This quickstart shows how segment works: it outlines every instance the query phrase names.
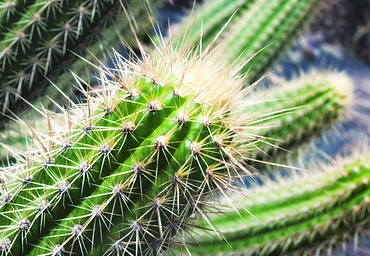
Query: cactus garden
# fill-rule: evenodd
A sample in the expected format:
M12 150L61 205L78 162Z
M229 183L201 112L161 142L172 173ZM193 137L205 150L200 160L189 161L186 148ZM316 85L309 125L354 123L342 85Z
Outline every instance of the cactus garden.
M0 255L51 255L55 256L82 255L331 255L348 252L349 246L355 253L365 251L370 221L370 176L369 147L363 137L348 154L334 155L319 144L330 140L332 135L346 136L341 129L352 120L359 120L367 127L368 108L363 96L370 93L366 91L359 95L355 79L346 72L335 68L302 68L292 78L270 74L291 52L302 34L320 14L325 1L319 0L239 0L235 1L217 0L200 1L183 8L184 13L168 32L160 27L160 16L166 6L176 5L175 1L111 1L105 0L71 1L37 1L21 0L0 2L0 103L2 110L0 129Z

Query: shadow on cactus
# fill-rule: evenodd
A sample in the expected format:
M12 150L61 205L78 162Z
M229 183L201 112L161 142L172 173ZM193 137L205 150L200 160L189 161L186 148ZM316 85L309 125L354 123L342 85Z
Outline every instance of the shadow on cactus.
M226 195L241 189L235 186L235 178L253 174L245 162L250 156L256 137L248 132L256 117L246 114L244 98L254 86L245 87L245 78L237 75L232 66L224 62L222 53L217 47L213 49L208 48L199 54L186 48L174 49L163 40L148 54L141 46L141 59L134 57L125 59L114 51L115 68L100 67L99 88L95 90L76 75L76 82L85 96L85 103L76 104L67 98L67 107L60 106L57 114L41 108L48 125L48 131L43 134L31 129L34 143L25 153L12 150L17 162L2 170L0 221L0 250L2 255L153 255L183 251L189 253L187 239L199 218L210 223L207 215L215 209L218 193Z

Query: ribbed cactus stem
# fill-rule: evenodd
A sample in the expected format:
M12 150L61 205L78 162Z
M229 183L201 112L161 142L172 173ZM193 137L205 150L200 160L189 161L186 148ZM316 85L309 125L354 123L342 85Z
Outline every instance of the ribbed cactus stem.
M201 47L207 47L208 43L213 41L218 33L222 33L220 37L217 41L222 43L227 51L224 57L231 61L236 61L240 64L250 61L240 69L241 73L248 73L248 81L253 82L258 80L271 69L272 65L282 56L288 48L307 26L318 11L323 0L256 0L250 1L246 0L240 1L216 0L218 1L206 1L200 5L196 6L195 10L190 17L182 21L178 37L173 40L174 45L183 40L184 36L189 44L196 45L202 41ZM190 31L185 30L189 25L193 25L194 29Z
M101 67L100 89L85 91L86 103L76 104L71 101L68 108L60 108L60 114L44 111L49 130L44 134L32 131L36 143L26 152L17 154L18 163L3 169L2 200L0 211L0 228L1 253L7 255L155 255L176 250L187 251L187 241L184 237L198 218L207 219L207 212L212 205L206 202L220 191L224 194L233 190L233 178L251 174L244 163L248 155L248 141L253 140L246 132L249 125L249 117L244 115L243 100L250 89L243 89L246 80L234 75L230 65L223 64L221 55L217 49L206 51L199 55L188 51L184 48L177 51L160 44L157 50L149 54L142 52L143 60L124 60L115 52L116 67L112 69ZM81 79L76 78L82 89L86 84Z
M243 13L239 19L234 22L234 24L226 35L226 41L225 46L231 49L225 57L232 61L238 59L238 63L243 63L253 57L241 70L242 73L248 72L249 81L256 81L270 69L272 65L285 51L292 43L306 26L320 7L321 0L275 0L271 1L267 0L257 0L248 11Z
M16 23L22 16L22 14L25 10L24 11L24 6L30 6L37 0L8 0L6 1L2 1L0 5L0 31L5 31ZM0 39L4 38L5 34L1 34Z
M27 106L21 98L31 101L38 97L43 96L47 87L51 84L48 78L55 82L59 75L67 71L78 57L76 54L83 56L89 46L96 45L89 50L103 58L106 51L104 43L110 46L116 46L124 36L127 41L133 42L125 34L129 29L126 13L122 12L122 7L127 8L128 15L136 15L145 10L146 1L109 1L83 0L69 1L46 0L28 1L15 1L14 12L4 7L0 17L3 21L0 38L0 105L2 113L11 113L7 111L18 114ZM150 25L149 14L142 15L142 27L138 30L142 35L145 31ZM71 91L68 82L60 86L66 91ZM158 5L158 1L152 1L153 8ZM88 73L87 78L92 75ZM85 69L85 65L80 65Z
M217 0L206 0L195 6L195 11L182 20L180 31L176 34L172 40L172 43L176 45L180 42L185 42L190 45L196 46L202 41L202 47L205 48L213 41L221 30L221 29L229 20L229 25L235 21L239 16L251 6L254 0L237 0L233 1ZM186 40L184 41L184 33L186 36Z
M356 233L368 227L368 218L370 211L369 159L358 155L339 162L341 165L321 167L319 171L305 173L286 180L282 180L278 183L269 183L251 190L255 197L238 198L239 204L248 209L248 214L240 210L241 217L233 212L219 217L211 217L213 224L217 226L228 244L223 244L219 239L204 233L197 241L200 247L201 255L318 255L330 253L333 248L344 244L354 237Z
M282 164L296 155L295 149L328 128L346 114L353 104L353 81L346 73L342 72L313 70L294 78L290 81L285 81L266 92L249 93L249 104L253 104L255 109L252 113L258 118L254 124L256 129L250 132L255 134L256 140L253 144L256 149L252 154L252 158L257 160L278 162ZM19 143L25 147L27 142L22 136L20 140L16 133L13 140L9 137L3 136L10 143ZM246 110L249 111L250 107L246 105ZM5 148L3 151L8 152Z
M327 129L333 124L337 122L346 112L347 114L353 104L354 92L354 85L352 80L345 72L312 70L288 81L277 84L271 89L267 91L250 94L251 99L261 99L256 105L256 115L264 118L255 125L260 125L265 128L258 129L255 134L261 137L262 143L256 142L256 146L261 150L254 151L253 158L262 160L275 159L279 158L279 163L286 162L287 157L294 157L291 152L299 146L306 142L317 134Z

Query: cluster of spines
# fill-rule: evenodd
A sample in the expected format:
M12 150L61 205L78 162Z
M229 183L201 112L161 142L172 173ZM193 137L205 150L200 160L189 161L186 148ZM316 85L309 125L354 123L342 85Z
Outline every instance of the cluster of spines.
M35 88L31 89L29 88L38 77L49 74L51 70L63 69L61 65L65 64L63 60L62 56L67 55L72 55L67 49L78 50L72 45L78 46L75 42L82 42L81 38L93 35L90 30L94 27L93 22L95 16L95 24L101 19L100 15L108 11L110 2L98 2L92 1L88 2L80 1L36 1L27 6L21 5L17 11L23 13L16 22L4 24L4 32L1 36L1 75L2 111L5 112L6 108L13 104L15 97L14 92L22 96L27 94L22 92L34 93ZM108 25L108 23L103 22L102 26Z
M343 166L328 167L320 172L301 174L290 180L282 180L276 184L269 183L255 190L256 198L239 198L238 200L243 207L248 209L248 213L240 211L241 217L233 212L220 217L211 217L212 223L218 227L220 232L229 245L223 244L215 238L205 234L197 240L204 255L220 255L220 251L226 255L308 255L324 253L328 253L336 247L341 246L351 239L356 239L354 234L359 233L368 227L368 217L370 210L369 177L368 179L369 163L368 159L360 160L355 159ZM311 184L301 184L308 179Z
M115 38L116 43L120 41L119 37L125 38L125 34L120 32L129 27L127 21L117 26L117 17L125 16L121 8L128 8L129 15L145 8L145 1L139 4L135 1L110 1L106 0L100 1L93 0L85 1L59 1L55 0L51 1L37 0L39 1L22 1L14 2L14 6L10 7L12 2L3 5L1 20L3 22L0 37L0 94L2 113L7 112L7 108L16 113L22 108L18 105L26 106L24 102L17 100L21 97L30 101L42 95L44 90L50 83L45 77L55 80L63 73L78 59L76 55L84 55L88 46L96 45L94 52L100 54L106 50L102 44L107 42L107 38ZM110 40L111 45L115 43ZM65 90L69 85L65 85ZM105 33L109 33L108 37Z
M45 110L45 117L50 127L44 135L32 131L36 143L29 151L17 154L18 163L3 169L4 181L2 188L0 246L1 254L64 255L74 254L83 255L154 255L178 247L187 250L187 240L183 238L195 218L207 219L209 207L206 199L218 191L233 190L233 179L239 175L250 174L244 163L249 137L243 135L247 121L241 109L240 102L248 90L242 90L243 79L230 77L230 72L220 73L211 66L206 66L222 56L214 53L191 57L185 52L185 57L170 50L168 54L159 53L159 60L145 55L143 61L123 61L117 53L117 68L112 70L102 68L102 85L100 91L85 91L86 103L77 105L71 101L67 109L60 107L61 114L52 114ZM89 86L77 78L80 87ZM189 71L190 65L196 71ZM214 85L217 80L222 85ZM189 66L183 64L189 60ZM220 91L213 91L214 86Z
M254 145L257 149L253 152L252 156L253 160L271 161L272 158L279 159L279 163L287 162L287 158L295 157L292 153L287 154L312 137L317 133L326 129L336 122L352 105L353 91L353 84L351 80L344 72L324 71L313 71L302 75L282 84L277 85L267 93L263 92L249 94L250 102L255 101L254 106L259 115L254 114L261 120L254 123L256 127L261 127L257 130L253 131L257 139ZM23 143L28 142L24 140Z

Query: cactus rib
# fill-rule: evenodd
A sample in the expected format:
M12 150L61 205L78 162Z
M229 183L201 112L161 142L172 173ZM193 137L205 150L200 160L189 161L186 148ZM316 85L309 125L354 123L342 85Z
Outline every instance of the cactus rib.
M232 46L232 49L227 57L230 60L235 60L237 56L242 63L254 56L242 69L241 72L248 72L250 81L257 81L271 66L271 65L290 44L293 38L296 38L306 26L308 22L320 5L321 0L307 0L303 1L293 0L289 1L285 0L271 1L261 0L254 3L253 8L247 12L237 21L235 21L235 25L230 29L230 33L227 35L228 47ZM245 27L238 24L246 24L249 29L244 29ZM261 51L262 47L266 47ZM256 55L254 54L260 52Z

